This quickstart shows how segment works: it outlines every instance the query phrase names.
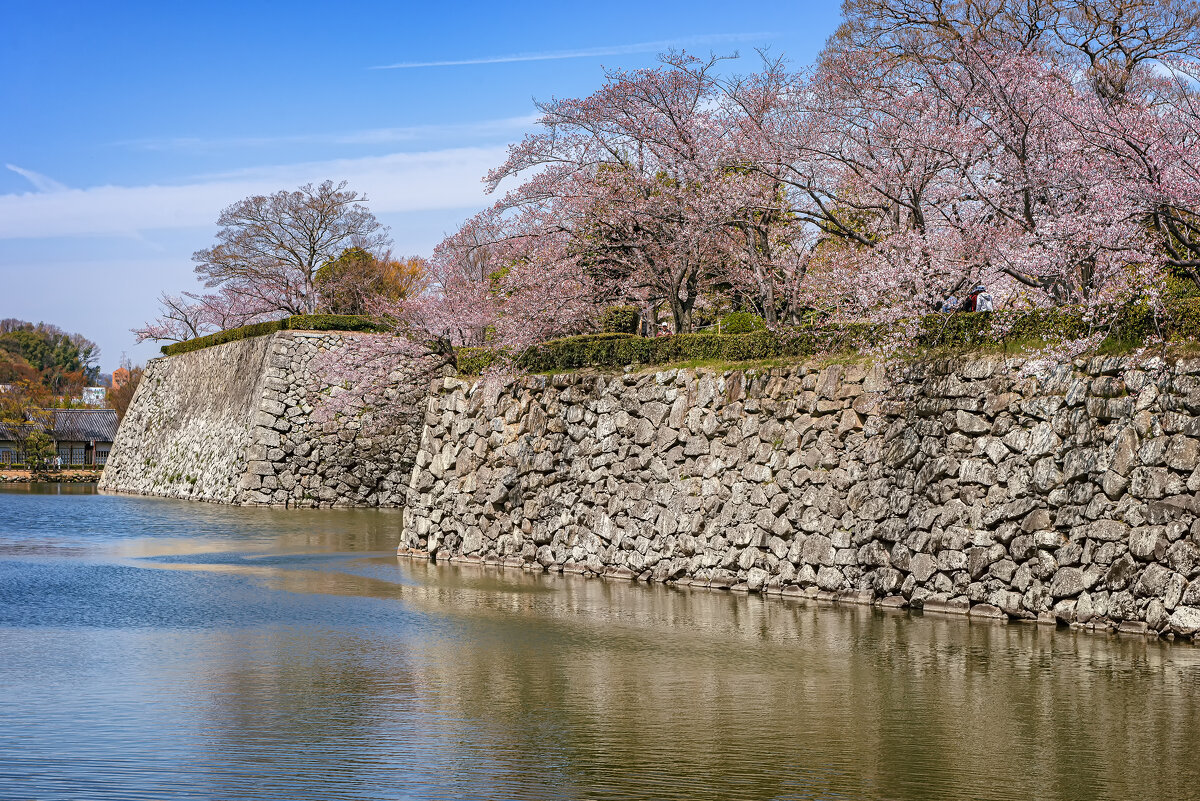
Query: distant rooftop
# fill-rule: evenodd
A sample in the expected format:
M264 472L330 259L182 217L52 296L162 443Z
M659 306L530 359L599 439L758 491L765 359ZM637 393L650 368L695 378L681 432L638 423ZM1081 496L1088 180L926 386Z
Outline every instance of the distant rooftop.
M94 441L109 442L114 441L118 423L117 412L113 409L53 409L53 427L49 432L55 441L84 442ZM35 422L20 426L6 426L0 423L0 440L16 440L14 428L27 433L30 429L45 430L41 424Z
M54 414L53 436L58 441L114 441L119 420L115 409L55 409Z

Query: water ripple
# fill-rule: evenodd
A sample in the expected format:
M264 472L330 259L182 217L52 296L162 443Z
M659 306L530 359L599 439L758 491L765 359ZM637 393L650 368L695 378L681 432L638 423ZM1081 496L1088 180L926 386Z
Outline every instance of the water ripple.
M392 513L249 510L140 498L0 492L0 791L0 799L880 799L1183 798L1194 796L1194 755L1200 743L1200 649L1139 640L695 591L395 560L398 516Z

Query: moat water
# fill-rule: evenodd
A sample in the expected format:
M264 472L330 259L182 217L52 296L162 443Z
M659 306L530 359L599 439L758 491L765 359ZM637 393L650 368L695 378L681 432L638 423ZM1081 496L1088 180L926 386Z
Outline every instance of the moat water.
M169 500L96 495L89 486L0 487L0 799L1065 799L1194 798L1200 796L1200 647L1055 630L576 578L427 564L394 557L401 516L395 511L314 511L242 509Z

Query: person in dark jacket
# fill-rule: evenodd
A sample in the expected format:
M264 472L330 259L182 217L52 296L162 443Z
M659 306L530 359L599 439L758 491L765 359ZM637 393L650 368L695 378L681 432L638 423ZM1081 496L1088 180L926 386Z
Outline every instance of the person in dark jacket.
M967 296L962 305L962 311L967 312L973 312L977 310L977 302L980 293L984 291L984 287L980 286L976 286L968 296Z

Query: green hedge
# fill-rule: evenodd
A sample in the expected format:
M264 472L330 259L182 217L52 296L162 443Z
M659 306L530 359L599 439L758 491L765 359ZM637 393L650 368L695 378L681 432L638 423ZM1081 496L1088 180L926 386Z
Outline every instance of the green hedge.
M640 323L640 315L636 306L613 306L606 309L601 318L601 327L603 332L612 333L623 333L632 334L637 333Z
M1165 316L1166 320L1167 336L1172 339L1200 339L1200 298L1193 297L1171 303L1167 306ZM1151 316L1147 313L1143 312L1143 324Z
M287 318L287 330L348 331L381 333L392 330L389 326L371 317L356 315L316 314L312 315L295 315Z
M748 312L731 312L720 319L719 330L720 334L736 335L749 333L766 329L766 324L761 316Z
M296 315L280 320L252 324L161 347L161 353L169 356L190 352L225 343L268 334L283 330L348 331L383 332L389 330L384 324L365 316L320 314L316 315Z
M852 351L880 345L894 328L866 323L814 325L774 331L761 330L740 334L695 333L653 338L613 333L578 336L547 341L527 349L516 358L517 367L532 372L553 372L589 367L613 368L634 364L651 365L693 361L739 361L812 356L825 353ZM927 348L996 346L1016 341L1050 341L1081 338L1089 333L1089 323L1079 308L927 315L917 322L916 345ZM1156 323L1148 307L1125 306L1110 323L1108 342L1136 343L1161 334L1170 340L1200 339L1200 298L1171 302ZM498 360L495 351L477 349L459 349L459 373L476 374Z
M1088 334L1088 323L1078 309L1035 309L1026 311L979 312L961 312L948 315L936 314L923 317L918 324L917 343L926 347L963 347L1002 344L1007 341L1021 340L1075 339Z
M253 324L218 332L205 336L168 345L161 348L162 354L170 356L190 352L225 343L273 333L277 331L283 330L287 327L285 319Z
M737 335L718 335L714 333L700 333L651 338L611 333L570 337L544 342L523 351L515 360L517 368L531 372L550 372L590 367L616 367L634 364L648 365L700 360L742 361L791 356L810 356L818 353L872 344L877 338L880 329L870 326L846 326L840 329L781 334L763 331ZM477 374L497 360L498 354L487 349L472 348L457 350L459 374Z
M455 354L458 372L462 374L478 375L493 364L500 357L497 351L487 348L464 348L455 348Z
M1088 335L1091 325L1080 308L1066 308L932 315L922 318L919 324L918 343L927 347L996 345L1015 340L1044 340L1075 339ZM1168 301L1157 320L1149 307L1139 303L1124 306L1102 327L1107 329L1109 343L1135 344L1160 336L1168 340L1200 339L1200 298L1186 298Z
M615 332L571 337L548 341L525 350L516 358L517 367L532 372L549 372L587 367L618 367L633 364L649 365L701 360L742 361L785 357L804 357L824 353L856 350L880 344L890 331L890 327L863 323L811 325L777 331L758 330L739 334L699 333L650 338ZM928 315L917 322L916 344L923 347L981 347L1015 341L1073 339L1087 335L1090 326L1081 309L1066 308ZM1171 340L1200 339L1200 298L1171 299L1157 321L1148 306L1132 304L1122 308L1111 322L1109 342L1131 345L1159 335ZM297 315L282 320L253 324L162 347L164 355L174 355L282 330L387 331L388 327L368 317L351 315ZM500 354L488 348L461 348L455 351L460 374L478 374L499 360Z

